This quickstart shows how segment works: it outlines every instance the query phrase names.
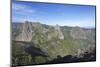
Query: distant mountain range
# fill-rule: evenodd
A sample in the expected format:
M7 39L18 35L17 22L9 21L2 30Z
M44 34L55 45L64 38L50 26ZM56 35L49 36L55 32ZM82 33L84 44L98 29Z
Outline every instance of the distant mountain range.
M58 56L63 57L68 56L66 55L70 55L75 56L81 58L79 57L83 57L84 53L86 52L90 53L94 51L96 46L95 41L96 34L95 33L95 28L83 28L76 26L77 27L64 26L56 25L54 26L43 24L36 22L31 22L27 21L24 23L14 23L13 21L12 26L12 53L13 59L14 57L13 62L15 64L23 64L22 65L27 64L35 64L43 63L54 60L55 58L56 60ZM23 54L26 55L27 53L26 51L25 53L24 47L28 44L23 44L19 42L24 42L33 43L35 44L29 44L31 45L39 48L44 52L48 54L48 57L45 58L45 57L40 58L40 57L35 58L35 59L34 63L33 62L31 58L30 61L31 62L27 61L24 61L24 63L22 63L22 61L19 63L17 62L19 62L18 58L20 57L18 55ZM27 55L30 56L32 58L33 57L29 55L32 55L30 54ZM16 57L17 59L17 60L14 60ZM29 58L27 59L28 60L29 60ZM23 58L25 59L27 58Z

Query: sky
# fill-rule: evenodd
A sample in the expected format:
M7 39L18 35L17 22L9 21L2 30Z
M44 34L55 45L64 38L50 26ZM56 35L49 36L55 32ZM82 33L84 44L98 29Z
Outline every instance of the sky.
M73 26L88 27L95 27L95 6L88 6L84 5L86 6L79 5L63 4L55 4L45 3L29 2L18 2L14 1L13 3L12 1L12 22L23 22L24 24L24 21L39 22L43 24L51 25L55 25L57 24L63 26Z

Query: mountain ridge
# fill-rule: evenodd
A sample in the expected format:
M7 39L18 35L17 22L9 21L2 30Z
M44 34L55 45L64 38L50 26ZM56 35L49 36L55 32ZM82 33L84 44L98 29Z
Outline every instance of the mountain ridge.
M12 40L19 41L31 42L35 44L31 46L35 46L39 48L45 52L48 53L49 57L48 58L49 61L57 58L57 56L59 56L63 57L69 55L80 57L82 57L85 52L87 52L91 53L95 48L95 29L82 28L77 26L76 27L64 26L57 25L53 26L39 23L36 23L27 21L24 23L12 23ZM21 47L21 43L15 43L13 42L12 46L16 46L16 48L20 49L21 52L24 52L23 47L22 45ZM16 54L18 54L15 49L14 50Z

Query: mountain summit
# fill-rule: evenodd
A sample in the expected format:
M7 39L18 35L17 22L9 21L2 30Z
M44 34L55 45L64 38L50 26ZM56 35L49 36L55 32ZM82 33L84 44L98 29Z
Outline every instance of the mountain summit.
M43 52L47 53L49 57L44 59L48 59L46 61L49 61L55 59L59 56L62 57L66 57L64 56L70 55L78 57L83 57L83 56L86 52L90 53L94 51L95 49L95 29L90 29L86 28L76 27L63 26L57 25L53 26L39 23L35 22L31 22L27 21L24 23L12 23L12 35L13 43L12 41L13 53L14 57L21 54L26 54L24 55L28 54L24 51L24 48L25 47L27 44L26 42L30 43L32 43L27 45L31 45L41 49ZM42 61L39 63L43 63L44 61ZM24 44L24 46L23 48L23 44ZM24 43L22 42L24 42L26 43ZM35 44L32 44L33 43Z

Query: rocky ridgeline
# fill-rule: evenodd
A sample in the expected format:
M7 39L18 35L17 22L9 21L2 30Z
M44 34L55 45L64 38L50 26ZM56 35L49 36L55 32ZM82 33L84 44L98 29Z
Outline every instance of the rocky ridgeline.
M32 23L25 22L22 27L21 33L14 39L17 41L23 41L30 42L32 39L33 34L34 36L34 30L32 30Z
M13 23L12 30L13 34L12 32L12 39L16 41L19 41L32 42L38 45L34 45L40 48L49 54L51 58L57 58L58 54L59 55L62 57L66 56L67 55L75 55L80 56L80 55L85 53L87 50L88 52L94 49L95 47L95 30L89 29L85 29L78 27L71 27L71 29L65 28L60 28L63 27L58 25L52 26L43 24L34 22L30 22L26 21L25 23ZM66 29L65 30L65 31L62 30ZM66 36L67 35L69 36Z
M34 30L38 30L37 31L44 34L50 30L48 28L47 30L44 26L43 28L42 25L38 23L34 23L26 21L27 22L23 23L21 28L23 29L18 29L22 32L20 34L16 36L14 40L19 41L24 41L29 42L33 39L32 38L35 34ZM54 30L56 33L59 39L64 39L64 36L62 32L61 31L60 26L56 25L57 26L54 26ZM51 27L52 29L53 27L53 26ZM49 35L48 38L50 38Z

